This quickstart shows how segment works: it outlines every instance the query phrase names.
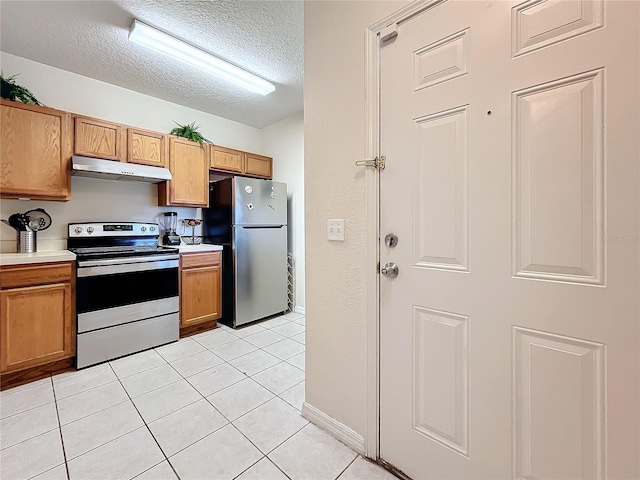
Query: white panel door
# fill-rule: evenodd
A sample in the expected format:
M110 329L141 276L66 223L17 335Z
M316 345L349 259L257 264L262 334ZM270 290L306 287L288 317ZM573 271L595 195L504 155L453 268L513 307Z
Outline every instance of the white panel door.
M400 267L397 278L380 277L380 456L414 479L639 479L640 372L639 245L639 46L640 2L590 0L470 1L448 0L399 23L397 38L380 47L380 153L388 159L380 178L381 266L391 261ZM387 248L383 238L388 232L398 235L398 246Z

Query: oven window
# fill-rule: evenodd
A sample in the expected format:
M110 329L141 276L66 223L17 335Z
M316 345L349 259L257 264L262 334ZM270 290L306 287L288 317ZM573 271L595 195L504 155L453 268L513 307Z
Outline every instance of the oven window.
M76 305L78 314L87 312L171 297L178 296L178 268L169 268L167 269L152 270L137 272L121 273L109 275L77 278L76 293Z

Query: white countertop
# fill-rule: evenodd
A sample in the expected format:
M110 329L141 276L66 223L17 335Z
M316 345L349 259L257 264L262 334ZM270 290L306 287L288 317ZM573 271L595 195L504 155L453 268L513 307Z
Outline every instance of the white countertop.
M49 251L37 251L39 252L29 254L25 253L0 253L0 266L12 265L44 263L66 261L73 261L77 258L75 254L67 250L53 250Z
M180 253L196 253L203 252L222 251L223 247L220 245L209 244L189 245L182 244L178 246Z

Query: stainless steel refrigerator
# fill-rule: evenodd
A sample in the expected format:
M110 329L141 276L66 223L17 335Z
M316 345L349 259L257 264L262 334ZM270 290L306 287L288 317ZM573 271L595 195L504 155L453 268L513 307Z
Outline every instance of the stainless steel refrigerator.
M237 327L287 310L287 184L243 177L234 177L210 183L209 207L203 210L203 227L204 243L223 244L222 323Z

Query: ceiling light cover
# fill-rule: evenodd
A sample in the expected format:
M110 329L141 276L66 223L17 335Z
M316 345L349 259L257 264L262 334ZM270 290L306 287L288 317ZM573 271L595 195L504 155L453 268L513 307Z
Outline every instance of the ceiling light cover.
M228 80L249 90L263 95L267 95L275 90L275 85L268 81L196 47L143 23L135 19L129 31L129 40L148 47L208 72Z

